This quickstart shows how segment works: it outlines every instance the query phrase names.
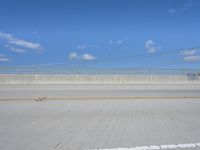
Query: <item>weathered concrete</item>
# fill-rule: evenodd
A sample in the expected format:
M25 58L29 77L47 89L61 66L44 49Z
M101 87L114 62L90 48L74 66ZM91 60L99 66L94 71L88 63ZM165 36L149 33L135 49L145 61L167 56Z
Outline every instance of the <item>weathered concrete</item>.
M75 81L76 84L49 85L47 78L42 79L48 84L36 85L24 82L21 85L21 80L25 80L20 78L18 85L8 84L2 84L0 87L0 150L36 150L56 150L81 150L105 148L117 148L121 147L128 148L138 146L179 144L190 143L200 143L200 134L200 84L193 83L189 81L182 81L178 84L113 84L115 85L105 84L96 85L94 84L82 85ZM39 97L47 97L42 101L34 101ZM188 82L192 84L182 84ZM74 100L77 96L79 99ZM104 99L97 99L103 97ZM60 98L63 98L61 102ZM192 149L198 149L198 147Z
M0 77L0 85L25 85L50 84L200 84L200 77L199 77L195 80L189 80L187 76L183 75L70 75L42 74L1 74Z
M160 145L194 143L200 142L200 100L186 100L182 99L172 100L164 99L156 100L145 99L147 100L94 100L84 101L80 100L74 101L44 101L40 102L32 101L0 101L0 149L3 150L82 150L104 148L117 148L122 147L126 148L138 146ZM199 150L199 147L195 148L185 148L184 150ZM182 150L178 148L172 150Z
M47 99L65 99L63 100L76 99L117 99L126 98L124 99L136 98L141 97L139 98L160 97L168 97L166 98L173 97L200 97L200 85L196 84L189 84L191 85L183 84L176 85L172 84L170 85L168 84L162 85L157 84L133 85L22 85L4 85L0 86L0 100L18 100L22 99L29 100L34 100L40 97L44 97Z

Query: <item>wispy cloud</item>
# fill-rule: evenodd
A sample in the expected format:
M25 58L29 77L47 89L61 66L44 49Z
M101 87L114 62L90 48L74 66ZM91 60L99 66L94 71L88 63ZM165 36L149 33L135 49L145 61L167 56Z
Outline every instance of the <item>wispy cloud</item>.
M3 46L9 49L14 52L21 53L25 53L27 51L21 48L18 48L11 45L6 45L8 44L5 45Z
M118 39L117 44L123 44L125 42L121 40L119 40Z
M192 0L185 0L182 4L181 6L174 8L169 8L167 11L168 13L173 14L178 13L176 12L186 11L192 8L194 4Z
M196 49L187 49L180 52L180 54L181 54L184 61L187 62L196 62L200 61L200 55L198 53L200 50L199 48L194 48Z
M185 8L189 8L190 7L194 5L192 4L194 4L192 0L185 0L184 5Z
M124 43L124 40L119 40L115 41L113 40L109 40L108 43L111 44L119 44L119 45Z
M168 9L168 11L170 14L174 14L178 11L177 10L173 8L169 8L171 9Z
M77 48L80 49L86 49L90 46L86 44L81 44L80 46L79 44Z
M10 59L7 55L1 54L0 55L0 61L2 62L6 62L10 61Z
M73 52L69 54L68 58L71 60L78 60L91 61L96 59L96 57L95 57L91 54L87 53L80 55L76 53L78 52Z
M189 62L195 62L200 61L200 56L198 55L192 55L190 56L184 56L183 59L184 61Z
M156 43L152 40L148 40L145 42L145 46L146 48L148 53L156 53L159 48L160 47L156 46Z
M82 60L91 61L91 60L95 60L96 58L92 55L87 53L85 54L84 54L81 56Z
M196 49L188 49L181 51L181 55L193 55L197 53L200 49L194 48Z
M0 39L4 40L5 41L8 48L10 47L10 50L17 52L21 52L26 50L24 49L28 49L29 51L29 49L33 50L38 51L42 50L42 47L40 43L35 43L21 39L15 37L11 34L2 32L0 30ZM20 49L22 50L19 50Z
M79 59L79 57L77 53L75 52L73 52L69 54L68 58L71 60L75 59Z
M111 40L107 43L112 44L115 42L112 40Z

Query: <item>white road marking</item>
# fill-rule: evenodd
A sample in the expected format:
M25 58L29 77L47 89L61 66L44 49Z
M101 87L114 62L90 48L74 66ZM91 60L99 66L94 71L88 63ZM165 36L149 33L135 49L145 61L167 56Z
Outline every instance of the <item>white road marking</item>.
M186 144L177 144L163 145L159 145L143 146L139 146L131 148L106 148L100 149L102 148L93 149L89 149L92 150L164 150L171 149L175 149L179 148L180 149L189 148L193 148L200 147L200 143L190 143Z

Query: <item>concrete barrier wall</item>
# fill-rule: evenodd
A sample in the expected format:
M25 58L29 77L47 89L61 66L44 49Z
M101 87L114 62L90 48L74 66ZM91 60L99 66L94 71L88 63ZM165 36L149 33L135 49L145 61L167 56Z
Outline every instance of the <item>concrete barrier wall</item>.
M60 75L52 74L1 74L0 77L0 85L24 85L49 84L200 84L200 78L193 80L188 79L188 77L184 75L64 75L58 74Z

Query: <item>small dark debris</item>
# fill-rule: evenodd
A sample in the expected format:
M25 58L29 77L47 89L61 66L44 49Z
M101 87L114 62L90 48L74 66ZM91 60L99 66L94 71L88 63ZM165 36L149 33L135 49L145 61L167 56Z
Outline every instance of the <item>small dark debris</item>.
M54 146L55 149L62 143L60 142Z
M36 101L43 101L47 99L46 97L39 97L34 100Z
M176 118L172 117L169 119L173 120Z

